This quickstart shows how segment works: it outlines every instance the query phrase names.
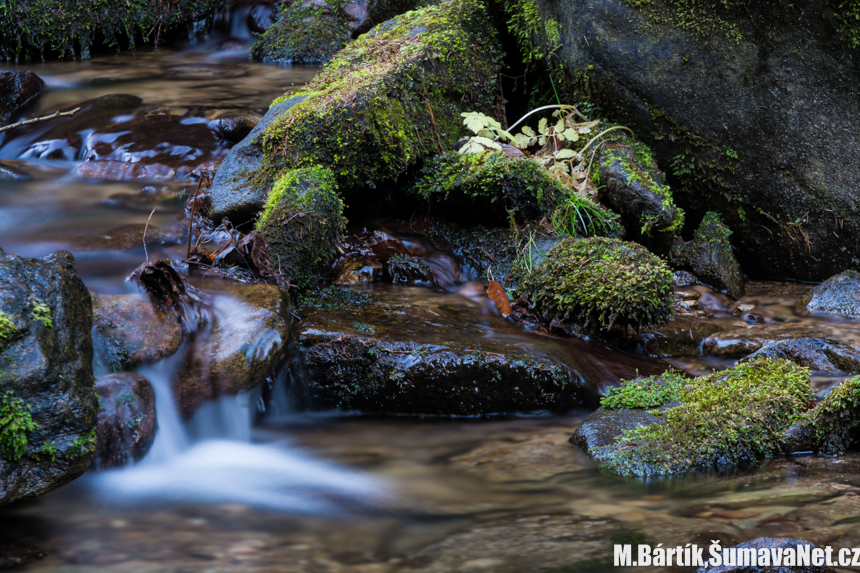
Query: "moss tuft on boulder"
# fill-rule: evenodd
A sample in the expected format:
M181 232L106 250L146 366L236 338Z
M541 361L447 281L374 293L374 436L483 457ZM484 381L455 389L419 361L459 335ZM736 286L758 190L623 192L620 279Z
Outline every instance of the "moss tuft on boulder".
M731 296L737 299L744 295L744 276L734 255L729 239L732 233L717 212L706 212L691 242L686 243L679 239L672 248L671 259L673 263L690 269L704 283L718 290L727 292Z
M812 435L816 449L820 454L832 456L844 454L857 440L860 426L860 377L854 377L844 381L834 389L808 414L806 420L800 425L812 428Z
M349 15L344 11L344 5L348 4L350 0L336 0L325 3L320 3L309 0L300 0L288 5L283 3L278 21L263 34L251 48L251 56L266 62L297 63L318 63L330 60L334 53L343 48L350 39Z
M345 226L343 215L343 204L338 194L335 178L330 170L320 167L312 167L289 171L277 180L269 196L268 202L257 223L257 228L266 240L273 265L290 283L305 287L314 279L329 271L336 254L336 245Z
M638 244L600 237L586 239L566 240L551 249L544 262L525 278L522 287L536 307L544 316L564 322L573 322L592 329L608 329L615 325L639 327L660 325L672 317L672 273L663 261Z
M679 390L680 405L658 413L659 422L625 431L611 444L590 453L607 468L619 474L643 476L679 474L696 470L726 469L772 457L782 451L783 432L806 408L812 399L808 370L786 360L761 359L756 361L739 364L731 369L691 380Z

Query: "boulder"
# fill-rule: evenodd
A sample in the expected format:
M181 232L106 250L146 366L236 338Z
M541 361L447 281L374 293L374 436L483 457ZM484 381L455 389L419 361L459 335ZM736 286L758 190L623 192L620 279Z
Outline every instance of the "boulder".
M664 371L667 365L644 358L638 358L578 340L531 334L466 299L422 289L399 288L386 291L375 290L373 295L336 304L333 300L298 310L302 320L295 326L303 370L297 371L304 383L305 391L317 406L397 414L472 415L543 410L562 412L577 408L596 408L600 394L621 379Z
M744 295L744 278L729 241L732 231L726 227L718 213L708 212L702 220L691 241L687 242L678 239L673 246L670 260L676 265L689 267L701 283L708 285L717 290L726 292L731 296L737 299Z
M797 303L797 307L811 314L826 314L837 315L850 318L860 318L860 272L854 271L846 271L829 278L817 286L809 293L803 296Z
M43 58L48 55L71 58L89 58L92 48L135 49L135 39L144 38L158 43L173 30L180 29L187 38L187 26L212 16L224 3L220 0L176 0L167 5L149 2L129 2L125 0L108 0L95 3L70 0L31 0L9 5L0 21L0 52L6 60ZM52 14L49 19L44 14Z
M659 166L671 173L675 203L692 216L717 211L732 230L741 266L758 277L775 276L818 281L854 265L860 254L855 238L860 234L860 211L857 200L860 178L860 101L855 90L860 80L860 51L853 47L860 31L851 3L804 0L790 4L757 1L754 5L737 0L692 6L681 2L590 0L536 0L539 18L530 30L542 46L559 58L571 79L586 77L588 89L611 117L631 128L655 151Z
M44 81L34 73L29 71L1 71L0 76L0 126L8 125L17 113L40 96L44 87Z
M233 216L255 203L258 209L263 205L276 175L286 170L315 166L328 167L337 176L339 191L346 196L393 181L426 158L437 153L440 145L451 147L463 133L461 111L491 111L497 90L500 48L484 4L476 0L456 0L408 13L378 26L341 50L310 84L279 99L257 128L229 155L217 173L210 193L213 208L210 212L214 217ZM232 190L245 187L244 191L235 195Z
M272 376L290 340L290 316L288 294L275 286L266 284L248 284L229 281L207 280L199 285L211 305L206 322L190 336L191 341L183 356L172 386L180 415L188 419L204 401L254 388Z
M587 452L595 452L604 447L611 446L617 438L621 436L624 431L632 430L640 426L647 426L661 422L659 417L642 408L619 410L608 410L601 406L581 423L569 441L579 445Z
M399 254L391 257L386 263L385 268L388 275L393 283L410 284L421 284L429 286L436 282L431 268L423 261L417 257Z
M847 373L855 374L860 372L860 347L847 344L839 341L822 338L799 338L799 339L769 342L757 351L743 359L742 361L753 361L761 357L786 359L816 372Z
M428 6L439 3L435 0L367 0L367 17L371 24L374 25L381 23L407 12Z
M0 251L0 506L23 497L46 493L80 476L91 464L96 443L96 428L98 407L92 367L93 349L91 336L92 314L90 295L75 270L74 260L69 252L59 251L40 260L8 255Z
M616 211L621 214L627 224L630 239L642 243L661 254L667 254L674 237L684 225L684 212L674 205L671 189L666 183L664 174L658 167L654 155L646 145L627 136L614 137L603 149L598 165L598 169L603 198Z
M137 374L125 372L100 376L96 382L96 391L98 395L100 408L98 420L96 456L93 463L96 468L103 470L124 465L132 461L141 459L148 451L154 441L157 427L154 390L147 379Z
M172 355L178 350L183 338L182 326L173 314L167 314L153 305L149 298L141 294L129 295L93 295L93 329L92 333L95 350L95 364L98 372L116 372L122 370L129 370L143 364L155 362Z
M330 170L318 167L291 170L276 181L269 196L265 211L258 217L257 228L265 240L273 266L287 281L300 287L304 287L317 277L329 274L337 253L337 247L346 222L343 216L343 204L337 192L336 178Z

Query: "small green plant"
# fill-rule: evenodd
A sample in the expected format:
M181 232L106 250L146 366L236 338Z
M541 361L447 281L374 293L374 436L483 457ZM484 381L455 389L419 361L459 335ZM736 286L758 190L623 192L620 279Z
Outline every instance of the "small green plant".
M52 313L50 307L41 302L33 302L32 314L33 318L41 323L44 327L49 329L53 327Z
M0 454L7 461L16 462L25 454L28 442L27 433L38 428L37 424L33 421L30 412L30 407L25 405L23 400L16 397L12 391L8 390L0 400Z
M129 404L138 400L138 396L132 393L121 392L116 402L121 405Z
M559 202L550 219L550 225L557 233L571 237L578 237L601 236L616 237L622 235L622 229L616 214L602 207L597 203L574 193L570 193Z
M360 332L366 333L370 333L374 332L374 327L370 325L356 321L354 321L351 326Z
M669 371L663 374L641 379L637 379L623 382L622 387L610 388L600 401L601 405L608 410L613 410L637 408L655 408L679 400L681 396L682 389L689 384L689 379L676 372Z
M78 437L68 449L68 455L74 458L80 457L91 453L95 450L97 439L96 429L94 427L91 431Z
M15 335L18 331L15 326L11 315L4 312L0 311L0 346Z
M133 430L137 428L140 424L146 417L146 415L142 414L137 416L129 418L125 423L126 428L129 430Z
M56 455L58 451L56 444L52 441L44 442L40 450L41 453L47 456L50 456L52 462L56 460Z

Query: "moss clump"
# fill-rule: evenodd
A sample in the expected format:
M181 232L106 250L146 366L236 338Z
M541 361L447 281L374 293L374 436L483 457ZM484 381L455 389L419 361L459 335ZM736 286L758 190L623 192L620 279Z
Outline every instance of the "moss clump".
M600 401L601 405L608 410L615 410L637 408L654 408L680 400L683 390L689 383L689 378L675 372L668 372L663 374L624 382L622 386L615 388L610 388Z
M386 270L392 282L409 284L420 283L424 283L433 284L435 280L432 270L424 261L417 257L400 254L396 254L386 262Z
M453 146L461 134L461 113L467 111L489 111L496 95L501 50L484 6L479 0L451 0L442 4L407 13L378 26L341 50L310 84L298 92L284 97L307 96L303 100L270 124L262 135L263 160L258 172L249 175L262 180L283 170L318 165L329 167L336 177L343 192L374 186L380 182L394 180L419 161L438 152L439 145Z
M134 48L136 39L159 41L160 35L180 24L202 19L213 14L222 4L221 0L31 0L24 2L0 2L0 49L7 60L29 59L37 53L42 59L48 54L66 57L88 58L94 42L98 39L106 46L117 49L125 47Z
M782 433L805 409L812 399L808 370L786 360L767 358L737 365L729 370L694 379L680 391L681 405L662 412L663 422L626 431L611 445L599 449L594 456L608 468L620 474L641 476L678 474L694 470L725 469L771 457L781 451Z
M690 243L676 242L671 251L671 260L675 265L688 267L705 283L719 290L724 290L737 299L744 294L743 274L735 257L729 239L733 233L725 224L717 212L707 212Z
M641 236L649 237L655 232L675 234L682 228L685 220L684 211L675 205L670 187L666 184L664 175L658 167L652 151L648 146L625 135L613 137L600 158L598 173L601 182L607 186L607 199L621 214L640 227Z
M0 456L7 461L16 462L25 454L28 443L27 433L35 429L39 426L33 421L30 412L30 407L25 405L22 399L16 397L10 389L0 399Z
M38 321L46 328L52 328L53 324L52 315L50 307L41 302L33 303L32 315L34 319Z
M809 414L805 423L813 428L817 448L823 455L841 455L855 442L857 435L857 429L860 425L860 377L854 377L844 381L827 395Z
M343 10L346 0L335 0L322 4L300 0L288 5L282 3L278 21L261 36L251 48L251 53L255 58L269 62L304 63L329 61L334 53L343 48L350 39L347 14Z
M594 237L580 240L567 239L551 249L547 255L546 261L524 280L523 287L538 310L547 317L577 323L591 329L608 329L614 325L639 327L660 325L672 317L672 273L664 262L639 245L614 239Z
M266 241L274 267L291 283L303 287L329 269L336 253L336 246L346 223L343 217L343 204L337 192L337 186L334 175L327 169L320 167L291 170L277 180L269 196L267 204L257 223L257 227Z
M0 311L0 349L4 346L6 342L12 338L18 331L15 326L12 316L7 313Z
M64 453L70 457L77 458L94 452L97 442L97 435L95 427L89 432L78 437L68 449Z

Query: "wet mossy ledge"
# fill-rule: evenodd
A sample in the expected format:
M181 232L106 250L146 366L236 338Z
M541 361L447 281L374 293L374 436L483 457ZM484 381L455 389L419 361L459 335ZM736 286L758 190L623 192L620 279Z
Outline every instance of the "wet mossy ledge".
M266 62L297 63L318 63L330 60L333 54L344 47L350 39L349 19L343 8L348 0L336 0L323 4L308 1L296 1L289 5L283 3L278 21L262 35L251 48L251 56Z
M94 48L133 49L142 43L158 41L163 34L178 26L210 17L224 4L224 0L175 0L170 2L147 0L31 0L24 2L3 2L0 23L0 53L8 61L42 59L51 56L86 59Z
M272 177L282 170L318 165L331 168L343 194L394 180L421 160L438 152L440 146L451 148L462 133L461 112L491 110L497 89L501 49L483 3L477 0L452 0L443 4L409 12L378 26L339 52L311 83L299 91L284 97L307 96L303 100L270 124L262 135L264 155L261 167L250 178Z
M609 329L614 325L637 328L656 326L668 321L673 314L672 299L672 273L667 264L639 244L601 237L583 239L568 239L555 246L547 253L546 260L524 279L522 287L538 310L547 318L579 325L596 331Z

